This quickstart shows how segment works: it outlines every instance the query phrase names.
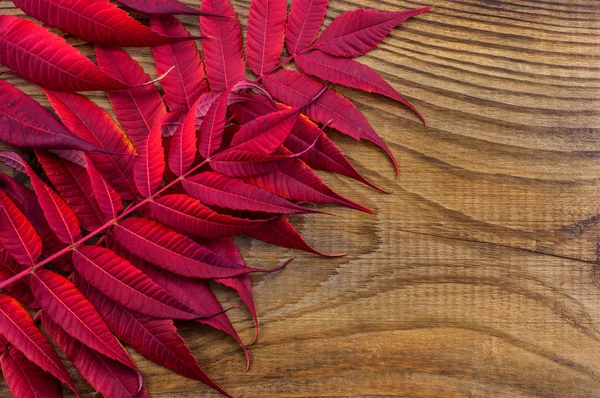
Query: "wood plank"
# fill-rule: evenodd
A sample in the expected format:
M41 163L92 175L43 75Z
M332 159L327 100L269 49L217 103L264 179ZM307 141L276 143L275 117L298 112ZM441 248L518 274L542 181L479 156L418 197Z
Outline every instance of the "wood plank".
M388 99L347 89L339 90L353 99L396 154L403 174L397 178L380 150L338 135L333 136L362 173L392 193L383 195L342 177L323 175L340 193L375 209L375 216L334 208L337 217L298 216L293 219L308 241L324 251L349 251L342 259L324 259L273 247L245 238L237 239L250 265L274 264L293 254L299 257L282 273L253 277L261 326L260 340L250 348L254 365L245 373L242 353L233 341L210 329L182 324L181 332L208 374L236 397L600 397L600 289L599 268L600 200L600 4L592 0L561 1L387 0L331 0L326 23L343 11L363 6L391 10L432 5L434 9L393 31L387 41L360 61L374 68L417 106L429 121L426 129L412 113ZM134 354L153 397L217 397L202 385L158 367ZM244 341L251 341L253 333L251 318L241 309L229 312ZM3 77L47 105L39 90L15 78ZM149 72L154 72L149 49L130 50ZM235 0L235 6L245 27L249 0ZM217 289L225 305L240 304L233 292ZM20 15L11 2L1 1L0 13ZM193 33L198 31L195 17L180 17ZM92 55L91 45L69 38L85 54ZM109 110L105 94L90 95L99 104ZM91 388L78 379L84 396L91 396ZM8 396L6 385L1 384L0 396Z

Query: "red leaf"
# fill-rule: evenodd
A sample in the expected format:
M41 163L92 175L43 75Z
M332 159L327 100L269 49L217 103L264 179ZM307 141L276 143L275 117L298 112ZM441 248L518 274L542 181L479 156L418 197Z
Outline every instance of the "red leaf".
M237 210L256 211L261 212L285 214L300 214L313 212L270 193L269 192L246 183L241 180L224 176L213 172L206 172L184 179L182 182L183 187L188 194L206 205Z
M329 0L293 0L290 12L288 19L285 40L286 47L289 54L295 55L304 50L312 44L320 30L322 24L323 24Z
M413 111L425 122L423 117L416 108L403 97L371 68L367 66L350 59L334 57L319 51L315 51L295 57L295 61L299 68L308 74L330 82L361 90L380 94L388 97L400 102L408 107Z
M195 159L197 150L196 135L196 112L194 104L176 129L170 142L170 146L168 152L168 162L169 168L175 175L180 176L186 173L191 167Z
M31 361L67 385L71 390L76 391L74 386L65 368L58 355L48 340L37 327L28 313L15 299L0 293L0 334L4 337Z
M89 162L87 170L91 183L92 191L98 203L98 205L104 216L104 221L109 221L116 218L118 214L123 208L123 204L118 193L109 185L107 181L98 171L92 162Z
M224 175L232 177L247 177L269 173L287 166L313 148L316 142L316 139L312 145L302 152L295 154L288 151L284 153L278 153L271 155L266 155L246 150L238 150L234 148L229 149L218 154L211 160L210 164L212 169ZM281 146L280 149L285 149Z
M129 218L115 225L115 239L134 254L166 270L179 275L196 278L218 278L241 275L256 270L249 268L243 269L237 264L196 243L192 240L167 227L147 219L137 219Z
M372 50L390 33L392 29L409 18L428 11L430 7L398 12L388 12L371 9L359 9L348 11L335 18L332 22L323 32L311 48L320 50L335 56L346 57L357 57L363 55Z
M200 16L200 29L203 36L207 36L202 43L202 47L205 58L206 73L212 90L217 91L224 91L239 81L245 79L245 67L242 43L242 29L229 0L202 0L201 10L208 13L220 15L227 18L213 18Z
M193 105L200 95L207 90L202 61L198 49L193 41L174 43L162 46L157 46L152 48L157 74L161 76L167 72L174 66L176 67L162 79L161 84L165 92L165 100L171 112L187 112ZM180 21L171 16L157 16L150 18L150 26L157 32L164 35L179 36L189 36L188 32Z
M92 349L135 370L137 368L125 350L114 337L93 306L70 281L58 274L45 269L38 269L36 273L27 275L35 297L44 311L70 335Z
M335 172L357 180L367 185L376 189L381 190L360 175L342 153L338 147L318 128L318 126L303 115L300 115L290 133L284 142L284 146L295 153L305 152L300 158L312 168L320 169ZM247 123L261 115L274 112L276 108L265 98L257 95L251 95L252 100L242 103L231 105L232 112L236 115L236 120L242 124ZM316 143L313 148L307 150L315 141L317 139ZM283 105L279 105L278 108L283 110Z
M104 296L97 290L80 278L76 277L77 282L83 292L94 304L102 314L104 318L118 338L152 361L161 365L177 373L202 382L222 393L229 396L204 373L197 363L190 350L178 333L171 320L165 320L156 319L133 312L122 307Z
M79 222L84 229L92 231L104 224L103 219L103 215L101 211L94 195L89 195L92 191L92 185L88 174L85 168L42 151L36 151L36 155L48 178L63 199L76 215Z
M331 121L331 126L344 134L348 135L357 140L362 138L374 143L383 149L389 156L398 172L398 167L395 159L390 149L373 129L365 118L351 101L329 88L319 99L307 108L306 113L311 119L324 123ZM323 89L323 85L300 73L289 70L282 70L271 75L264 76L263 82L269 91L277 98L287 104L294 106L302 106L309 102L319 92Z
M267 190L281 197L292 200L296 200L306 202L340 205L367 212L372 212L371 210L361 205L347 199L336 193L327 186L303 161L297 159L288 165L272 172L247 178L246 181L252 184Z
M192 309L182 304L127 261L109 249L97 246L82 246L73 252L73 261L75 268L84 279L98 289L105 295L126 308L157 318L189 319L195 319L199 317Z
M308 245L287 218L281 217L270 222L258 229L249 233L250 236L268 243L288 248L301 250L327 257L339 257L345 254L325 254L317 251Z
M248 20L248 25L246 45L246 55L248 64L251 70L258 76L268 73L277 65L281 55L284 40L287 12L287 2L284 0L253 0L250 6Z
M24 148L69 149L80 149L88 151L93 151L99 149L93 145L75 136L37 102L30 97L7 82L0 80L0 139L9 144ZM0 38L0 49L2 43Z
M118 121L137 148L137 143L145 138L156 124L160 122L166 113L166 109L161 96L154 84L144 85L144 86L131 88L127 90L113 91L108 94ZM123 50L116 48L104 48L96 45L97 64L106 72L132 86L138 86L147 82L150 78L139 64L134 60Z
M13 347L9 347L2 355L0 359L3 374L10 391L15 398L28 398L33 397L56 398L62 398L60 386L56 379L32 362L27 359L23 353Z
M265 220L252 220L240 218L218 213L205 206L197 200L186 195L180 194L170 194L156 199L148 204L149 213L152 218L162 223L183 233L199 237L220 237L242 235L265 224Z
M27 14L49 26L57 28L66 33L87 41L107 46L136 47L156 46L189 39L188 37L171 37L163 36L153 31L136 20L107 0L13 0L14 4Z
M48 256L53 254L64 248L65 244L60 241L50 227L39 204L36 194L32 191L4 174L0 173L0 184L6 187L4 191L7 195L31 223L43 243L42 250L42 254ZM65 265L64 261L68 256L62 256L53 263L63 266Z
M37 196L39 204L50 227L54 232L60 241L67 244L71 244L81 238L81 235L78 221L74 213L60 196L46 184L42 180L20 156L12 152L0 152L0 161L18 170L27 174Z
M138 373L130 368L91 349L72 337L67 333L46 314L42 313L42 323L48 334L56 343L66 356L75 366L79 372L90 384L98 392L107 397L128 397L135 398L141 388L141 380Z
M136 147L138 152L138 156L134 164L133 173L134 177L134 181L141 195L147 198L156 192L162 181L164 172L166 167L163 146L162 148L161 124L157 123L145 138L137 142Z
M113 155L97 153L91 153L87 154L100 173L109 180L114 187L125 200L132 200L137 192L132 176L135 150L130 140L107 112L90 100L83 96L75 93L63 93L44 90L52 106L65 125L78 137L110 152L118 153L120 155Z
M300 111L296 108L291 108L270 113L259 117L243 125L241 129L234 136L230 146L231 150L240 150L262 154L271 154L282 144L289 134L297 119Z
M128 85L111 77L99 69L87 58L62 38L33 22L17 17L6 15L0 15L0 64L12 69L15 73L24 78L43 87L59 91L94 91L117 90L129 88Z
M221 313L223 309L217 299L208 287L205 282L201 280L188 278L164 271L154 266L142 259L130 253L120 244L113 239L108 246L125 258L181 302L194 309L199 313L210 314L219 314L213 317L201 318L196 321L224 332L230 335L238 342L245 352L247 360L247 367L250 363L250 358L247 350L225 313ZM224 279L217 279L217 282L242 279L250 281L248 275ZM217 246L210 244L211 249ZM231 239L226 237L224 240ZM251 303L253 306L253 299Z
M199 130L199 139L198 148L201 156L208 158L218 151L221 146L226 120L227 107L229 102L229 95L230 91L226 90L217 97L212 104L205 115Z
M289 136L288 136L283 145L294 153L307 152L299 158L308 164L310 167L335 172L347 176L363 183L377 190L383 191L362 176L347 159L331 139L318 128L319 127L306 117L301 115ZM314 141L318 135L317 142L311 150L305 151Z
M42 241L29 221L4 192L0 189L0 243L15 260L21 264L28 267L33 266L41 255L42 249Z
M177 14L182 15L211 15L213 14L208 14L179 2L176 0L154 0L150 1L146 0L118 0L118 2L136 11L149 15L173 15Z

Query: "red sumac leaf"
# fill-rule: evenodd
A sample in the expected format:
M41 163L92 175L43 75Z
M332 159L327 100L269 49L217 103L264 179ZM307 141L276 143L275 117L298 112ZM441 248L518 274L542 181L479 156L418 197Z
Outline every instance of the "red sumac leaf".
M259 76L270 72L277 64L281 55L284 40L287 11L287 4L286 0L253 0L250 6L248 20L248 25L246 45L246 54L248 65L253 72Z
M397 163L393 154L385 142L373 129L367 120L351 101L329 88L321 97L306 109L306 114L312 119L322 123L331 122L331 127L357 140L362 138L374 143L383 149L389 156L398 172ZM305 75L291 70L282 70L273 74L265 76L263 82L274 97L292 106L302 106L306 104L320 92L324 86Z
M111 187L105 178L101 175L92 162L88 162L87 172L90 178L92 191L97 201L98 205L104 216L104 221L109 221L117 217L118 213L123 209L123 204L118 193Z
M308 74L330 82L361 90L368 92L377 93L393 99L403 104L409 108L419 116L424 121L423 117L415 107L403 97L388 83L371 68L351 59L341 58L328 55L319 51L309 53L296 56L295 61L299 68Z
M91 181L85 168L65 160L61 159L54 155L40 151L36 151L37 158L42 166L47 177L63 199L76 215L79 222L83 228L89 231L93 231L103 225L103 215L95 196L89 193L93 192Z
M227 107L229 102L229 95L230 91L226 90L217 97L212 104L205 115L199 130L199 138L198 147L200 155L207 158L216 153L221 146L226 120Z
M300 115L290 133L284 142L285 147L295 153L305 152L300 158L313 168L335 172L357 180L376 189L381 190L360 175L331 139L324 135L319 127L304 115ZM243 124L253 120L262 115L273 112L277 109L265 98L257 95L251 95L252 100L231 105L230 107L238 122ZM316 140L313 148L307 150ZM279 105L278 109L283 109L283 105Z
M320 30L324 20L329 0L293 0L288 19L285 38L285 42L288 53L292 55L296 55L307 48L312 44Z
M105 150L119 155L96 153L86 153L101 174L110 180L111 184L124 199L132 200L137 192L132 176L135 150L130 140L106 111L84 96L74 93L53 92L45 89L46 95L55 111L64 123L76 136Z
M118 121L136 147L138 142L146 137L154 126L161 121L166 113L166 109L161 96L154 84L141 85L150 80L150 78L136 60L131 58L123 49L95 46L98 65L110 75L132 86L141 86L122 90L109 92L109 98Z
M157 123L145 138L138 141L136 146L138 155L133 168L134 181L140 194L145 197L152 196L161 183L166 166L165 162L164 151L162 145L161 123Z
M0 15L0 64L6 66L22 77L43 87L59 91L100 91L126 89L131 86L109 76L62 38L33 22L17 17L6 15Z
M330 188L301 160L296 159L289 164L270 173L253 176L245 179L247 182L267 190L283 198L305 202L341 205L367 212L372 212L371 210L363 206L343 197L335 192Z
M147 27L107 0L13 0L14 4L27 14L39 20L49 26L57 28L64 32L87 41L107 46L140 47L160 45L182 40L189 40L189 37L169 37L161 35Z
M316 169L325 170L338 173L354 179L373 188L382 191L376 186L362 176L347 159L336 145L327 135L322 133L318 126L305 116L301 115L295 125L290 134L284 142L284 146L294 153L298 153L306 151L300 158L309 166ZM314 141L318 135L316 143L313 148L307 151L307 149Z
M202 43L205 60L206 72L211 89L215 91L224 91L239 81L245 79L245 67L242 43L242 32L240 23L229 0L203 0L201 6L203 12L220 15L225 18L200 17L200 28L202 35L207 36Z
M175 175L180 176L186 173L191 167L195 159L197 151L196 126L196 112L194 104L187 113L173 134L168 151L168 162L169 168Z
M239 179L228 177L212 172L206 172L187 178L182 181L182 186L189 195L197 199L204 204L211 206L216 206L236 210L241 210L285 214L300 214L314 212L279 197L269 192L246 183Z
M141 380L138 373L126 366L91 349L72 337L67 333L45 313L42 313L42 323L49 335L56 343L66 356L75 366L79 372L94 388L98 392L107 397L135 398L141 388Z
M158 318L187 319L195 319L199 316L190 308L181 303L127 261L109 249L97 246L82 246L73 252L73 261L75 268L82 277L105 295L121 305L144 314Z
M28 279L35 297L44 311L69 334L87 346L135 370L137 368L126 351L114 337L94 307L69 280L54 272L44 269L38 269L36 273L28 275Z
M74 386L65 368L58 355L48 340L37 327L29 314L15 299L0 293L0 335L4 336L7 340L27 357L31 361L67 385L71 390L76 391Z
M185 41L151 48L156 66L157 75L161 76L167 72L174 66L175 68L160 81L165 93L165 100L171 112L186 112L192 108L199 96L207 90L207 86L204 74L204 70L198 49L193 41ZM171 16L157 16L150 18L150 25L155 31L164 35L181 36L189 36L188 32L180 21Z
M211 278L218 278L241 275L251 272L256 269L242 268L238 264L219 255L171 229L151 220L129 218L115 225L115 237L118 242L127 248L134 254L155 265L166 270L183 276L206 279Z
M27 218L21 212L4 192L0 190L0 243L13 258L19 263L27 267L33 266L42 253L42 243L34 228Z
M240 150L265 154L271 154L282 144L289 134L297 119L300 111L296 108L291 108L278 111L261 116L243 125L241 129L234 136L230 146L231 150Z
M348 11L335 18L332 22L323 32L311 48L320 50L335 56L344 57L357 57L365 54L375 48L391 31L395 27L409 18L428 11L430 7L398 12L388 12L371 9L359 9Z
M4 141L9 144L24 148L61 149L80 149L90 151L101 149L74 135L38 103L30 97L7 82L0 80L0 140Z
M197 200L189 196L180 194L170 194L158 198L148 204L149 215L154 219L178 231L198 237L221 237L242 235L254 229L258 228L266 222L265 220L253 220L220 214L205 206Z
M63 398L58 381L48 373L31 361L21 352L14 347L10 347L1 355L0 360L3 375L11 392L15 398L29 398L33 397L56 398Z
M152 361L165 367L177 373L204 383L229 397L229 395L211 380L198 365L190 350L177 331L172 320L152 318L126 309L104 296L96 289L76 276L76 281L83 292L100 312L118 338Z

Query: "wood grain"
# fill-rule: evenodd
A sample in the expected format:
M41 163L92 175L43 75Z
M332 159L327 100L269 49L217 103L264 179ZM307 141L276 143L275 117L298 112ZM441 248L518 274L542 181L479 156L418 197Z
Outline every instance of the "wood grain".
M455 1L331 0L327 22L345 10L363 6L391 10L432 5L434 9L396 29L379 48L360 60L378 71L417 106L429 121L425 129L415 116L391 100L347 89L339 90L353 99L397 155L403 173L397 180L386 157L374 147L339 136L334 137L362 173L392 193L383 195L342 177L324 174L324 178L343 194L377 210L376 216L335 208L336 217L300 216L293 219L308 240L322 251L349 251L342 259L325 259L277 248L244 238L238 240L250 265L274 264L293 254L299 257L283 273L253 277L262 332L259 341L250 348L254 365L245 374L243 355L233 341L205 327L182 325L180 330L209 376L238 397L600 397L600 215L600 4L594 0ZM172 374L135 355L153 397L216 397L201 384ZM242 309L229 312L244 341L251 341L253 333L251 318ZM154 71L149 49L130 51L150 71ZM37 89L9 76L10 81L47 105ZM235 6L245 26L249 0L237 0ZM218 289L226 305L240 304L232 292ZM20 14L9 1L1 0L0 13ZM197 18L182 17L189 29L197 32ZM91 54L91 46L70 38L85 54ZM109 104L102 93L91 96L106 109ZM93 396L91 388L78 379L83 396ZM6 385L0 385L0 396L8 396Z

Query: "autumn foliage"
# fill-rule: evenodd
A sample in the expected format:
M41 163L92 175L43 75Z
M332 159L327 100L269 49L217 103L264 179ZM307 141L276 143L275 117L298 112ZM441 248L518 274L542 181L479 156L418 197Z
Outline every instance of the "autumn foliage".
M378 189L359 174L325 132L328 127L357 140L364 139L382 148L398 169L390 149L352 102L329 86L337 84L388 97L420 113L371 68L353 59L372 51L397 25L429 8L394 12L360 9L342 13L321 32L329 0L294 0L290 8L285 0L251 0L245 45L241 25L229 0L203 0L199 9L171 0L119 0L123 8L104 0L12 0L19 9L45 25L95 44L96 65L61 37L31 19L0 14L0 66L43 89L55 114L9 83L0 79L0 140L21 150L0 152L0 161L12 171L0 174L0 361L8 386L15 397L61 397L61 386L77 391L50 338L96 391L107 397L148 397L142 376L122 342L157 364L228 394L204 373L172 322L176 320L196 322L221 330L239 342L251 363L243 343L207 283L211 280L235 290L254 318L258 337L258 324L249 273L278 271L247 267L231 237L245 235L273 244L326 256L308 245L285 215L323 213L311 204L339 205L370 213L369 209L338 194L321 180L314 169L341 174ZM153 80L121 47L150 47L159 79ZM106 91L117 120L79 92ZM200 37L192 36L173 14L199 15ZM129 15L128 8L150 16L147 24Z

